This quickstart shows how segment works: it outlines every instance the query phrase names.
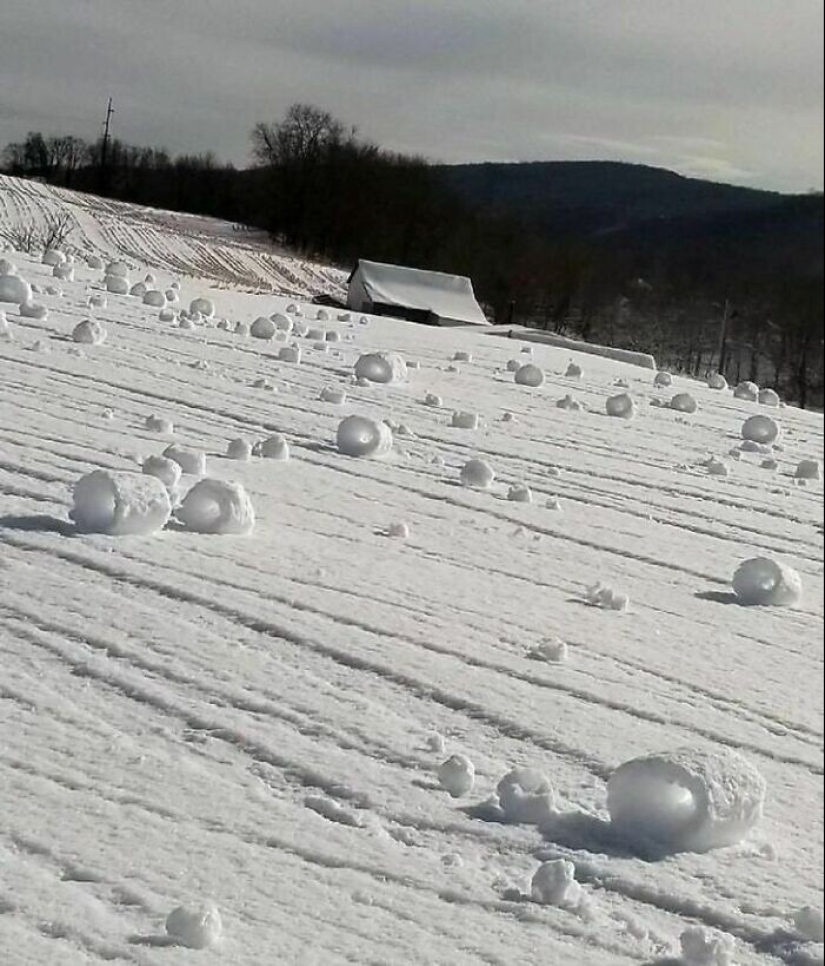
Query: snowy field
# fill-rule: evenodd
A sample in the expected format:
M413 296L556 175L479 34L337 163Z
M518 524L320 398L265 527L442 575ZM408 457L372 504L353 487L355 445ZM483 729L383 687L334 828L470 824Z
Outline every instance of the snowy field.
M823 883L823 483L793 479L800 461L823 459L823 417L760 405L682 378L656 388L653 371L481 333L322 313L299 299L341 284L340 274L269 254L220 227L0 178L0 224L67 209L76 219L75 262L58 279L38 255L4 252L47 312L3 302L8 325L0 332L0 960L5 966L353 964L543 966L815 964L824 961L816 919ZM205 455L207 478L241 483L255 511L255 530L245 535L197 533L174 521L153 535L83 534L70 518L73 484L93 469L142 477L141 463L174 443ZM805 596L795 607L739 606L730 581L743 560L770 557L800 574ZM358 458L339 451L338 424L353 414L392 424L392 450L381 459ZM712 839L720 832L704 793L735 799L728 846L697 852L675 831L687 809ZM151 306L142 296L108 293L93 257L128 262L130 281L180 300ZM408 379L384 384L352 378L359 356L376 351L401 353ZM613 794L623 822L609 822L607 787L617 765L657 752L676 781L660 784L649 761ZM742 446L741 425L752 415L768 415L782 426L778 444ZM282 433L291 458L228 459L226 451ZM245 326L281 313L308 333L255 340ZM214 911L200 933L170 911L211 905L223 921L219 941ZM490 487L462 485L462 468L480 458L496 473ZM686 758L712 763L694 795L679 784ZM635 419L609 418L605 400L626 392L636 401ZM513 360L542 368L543 385L516 385ZM179 310L202 296L215 302L215 316L180 319ZM742 803L761 791L757 771L767 789L761 822ZM669 408L672 396L688 391L699 404L694 413ZM517 765L538 770L533 776L498 784ZM641 843L658 823L660 850ZM219 512L190 504L189 520ZM179 495L197 482L184 474Z

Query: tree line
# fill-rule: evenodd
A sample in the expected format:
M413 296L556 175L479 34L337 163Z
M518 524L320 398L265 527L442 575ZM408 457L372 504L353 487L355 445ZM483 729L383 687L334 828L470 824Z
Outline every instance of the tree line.
M773 253L758 261L741 255L738 239L709 246L706 239L661 243L640 238L581 238L542 232L506 211L491 212L458 197L425 159L385 150L319 107L296 103L278 121L257 123L251 133L251 166L244 170L218 161L212 153L172 156L166 149L134 146L117 140L86 142L74 136L47 136L36 131L1 152L5 172L141 204L213 216L265 230L278 242L303 255L347 268L364 258L471 276L479 299L495 323L524 323L568 335L653 353L663 365L700 376L721 366L732 382L744 377L775 386L789 399L821 407L823 390L822 281L815 271L796 271L792 258L775 267ZM724 323L727 341L720 343Z

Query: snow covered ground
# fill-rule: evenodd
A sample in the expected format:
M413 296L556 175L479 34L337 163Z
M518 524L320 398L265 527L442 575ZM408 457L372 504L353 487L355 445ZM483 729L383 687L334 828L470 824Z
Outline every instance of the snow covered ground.
M204 223L178 230L187 221L2 178L0 222L66 209L78 219L74 281L58 281L37 256L6 252L49 313L38 319L4 303L11 339L0 330L0 963L16 966L134 963L149 966L311 964L569 966L822 963L823 946L806 940L793 919L804 906L821 907L823 864L823 483L792 479L799 461L823 459L823 417L789 408L770 410L784 434L770 453L740 448L742 422L766 408L679 378L654 389L654 373L622 363L464 330L439 330L302 308L313 338L258 340L232 330L276 313L341 275L250 248ZM696 756L738 752L761 774L768 789L763 820L742 843L705 853L656 853L633 846L608 823L607 783L615 768L630 759L686 749ZM70 519L73 485L89 471L134 472L173 443L206 454L206 476L241 483L254 507L255 529L248 535L202 535L172 523L151 537L80 534ZM797 607L738 607L729 582L743 560L767 555L800 573L805 597ZM171 323L138 297L103 292L103 271L85 266L83 253L127 260L132 283L153 272L158 291L181 283ZM379 460L341 455L335 443L340 422L352 414L391 423L393 451ZM202 951L186 947L190 919L172 909L213 905L220 911L223 939ZM358 357L371 352L401 353L408 379L384 384L352 379ZM226 458L228 444L243 437L252 445L279 433L291 458ZM181 328L176 311L198 296L214 300L216 315ZM512 775L490 801L503 776L518 765L540 772L528 799L515 797ZM461 470L470 459L483 459L496 474L491 486L461 486ZM623 391L637 402L635 419L609 418L604 402ZM85 318L103 323L105 342L76 344L70 335ZM516 385L513 359L545 370L541 387ZM671 396L689 390L698 401L696 414L668 409ZM453 413L476 414L477 429L453 426ZM300 364L278 359L293 341L302 348ZM709 456L726 463L727 475L708 471ZM555 406L569 394L584 408ZM565 377L572 359L584 374Z

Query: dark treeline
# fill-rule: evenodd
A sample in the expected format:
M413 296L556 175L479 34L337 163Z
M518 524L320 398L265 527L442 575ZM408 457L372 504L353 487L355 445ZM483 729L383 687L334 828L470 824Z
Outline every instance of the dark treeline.
M821 407L823 387L823 290L821 264L808 258L822 232L822 200L779 197L773 207L645 223L621 232L580 236L545 225L539 230L523 212L489 208L457 193L440 171L422 159L390 152L366 140L325 111L306 105L294 105L279 122L257 124L252 132L252 167L240 170L218 162L212 154L172 156L166 150L131 146L116 140L88 143L74 137L48 137L35 133L3 150L2 162L5 172L142 204L214 216L266 230L278 242L304 255L349 268L361 257L470 276L490 317L497 323L512 321L655 354L663 366L700 375L722 366L730 380L749 378L775 386L789 399ZM719 340L723 319L727 319L727 343L720 361Z

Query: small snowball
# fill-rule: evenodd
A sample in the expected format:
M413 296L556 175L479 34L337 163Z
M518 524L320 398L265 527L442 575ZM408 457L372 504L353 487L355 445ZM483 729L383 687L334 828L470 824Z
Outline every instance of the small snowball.
M769 416L757 415L751 417L744 422L741 432L743 439L762 444L771 444L777 441L781 432L779 424Z
M772 389L763 389L759 391L758 402L762 405L770 407L779 407L780 403L780 399L777 393Z
M326 309L322 308L317 311L316 316L316 321L330 321L330 314Z
M0 302L6 302L20 304L30 301L33 293L30 284L15 274L4 274L0 273Z
M207 318L212 318L215 314L215 305L209 298L196 298L190 302L190 313L197 313Z
M537 388L543 385L545 380L545 374L541 368L533 364L529 364L520 367L515 374L515 382L516 384L533 388Z
M34 319L40 321L45 321L48 317L48 310L46 306L41 303L30 301L19 304L19 313L21 317Z
M454 353L453 357L453 361L458 362L467 363L471 363L473 358L471 353L463 350L459 350Z
M451 420L451 427L469 430L476 430L479 425L479 415L475 413L463 412L453 412Z
M683 749L672 753L638 758L624 764L613 773L608 784L608 808L613 826L631 845L643 847L653 845L668 852L705 852L739 843L762 819L766 790L765 781L756 769L737 753L730 750L707 751Z
M473 763L466 756L456 754L443 762L438 771L439 782L452 797L457 798L469 793L473 788L475 780L475 769Z
M70 263L66 262L54 266L52 272L53 277L65 281L74 281L75 273L74 265Z
M255 446L254 453L266 459L270 459L284 462L289 460L290 456L289 444L285 437L279 433L275 433Z
M108 292L113 294L124 295L128 294L130 288L128 278L109 274L104 278L104 283Z
M373 383L387 384L406 381L408 377L406 362L399 354L391 352L381 352L363 355L359 358L355 366L355 378L364 378Z
M301 347L297 346L285 346L280 349L278 355L278 359L281 361L293 364L300 364L301 360Z
M66 257L64 253L57 249L48 249L44 252L41 260L42 264L53 267L53 266L61 264L66 261Z
M174 304L179 302L179 296L177 291L173 288L168 288L164 293L166 301L170 303Z
M17 275L17 266L10 260L6 258L0 258L0 275Z
M531 824L540 825L549 821L555 814L555 797L553 789L547 777L541 771L532 768L518 767L507 773L499 782L496 790L500 806L506 821L515 824Z
M542 904L565 908L575 908L580 902L582 895L581 885L575 880L576 868L573 862L565 860L554 860L542 864L533 876L531 884L531 891L534 901Z
M206 457L204 453L197 451L185 449L177 444L172 444L164 450L162 455L167 458L172 460L178 464L184 474L196 476L204 476L206 472Z
M142 473L159 479L168 490L175 490L180 481L182 473L181 467L174 461L161 456L149 456L142 462Z
M623 378L617 378L614 383L614 387L625 389L629 389L630 385L629 381Z
M61 289L57 286L53 285L47 285L45 289L46 294L56 297L62 297L63 293Z
M627 595L621 594L616 592L611 588L601 583L598 583L586 589L585 598L590 605L598 607L602 609L624 612L628 611L630 603Z
M825 924L822 910L807 906L796 912L793 917L793 922L795 927L804 940L814 943L823 943L825 939Z
M681 393L676 395L671 399L670 408L675 411L685 413L692 414L696 412L698 408L697 400L689 393Z
M739 384L734 391L734 398L754 402L758 402L759 392L759 387L754 382L746 381Z
M271 319L264 317L259 317L254 320L250 327L250 335L254 338L262 340L269 340L273 339L276 333L277 329L274 323Z
M529 346L524 346L520 349L523 354L532 355L533 353L533 348Z
M378 458L386 455L391 451L393 444L393 435L389 427L384 422L378 422L363 416L353 415L343 420L338 427L336 438L338 450L344 455L358 457Z
M341 337L339 332L335 331L327 331L325 334L325 339L327 343L337 343L341 341Z
M107 337L107 330L100 321L87 319L77 324L72 332L72 340L77 343L97 345L104 343Z
M495 479L495 473L492 467L486 462L480 459L473 459L464 464L461 471L461 483L466 487L481 489L489 489L492 485Z
M761 557L747 560L737 569L732 582L734 591L741 602L746 605L779 606L795 606L802 598L802 585L801 576L789 566L768 558Z
M158 314L158 318L160 322L171 323L175 318L175 314L173 310L169 308L162 308Z
M327 353L329 350L328 344L324 341L321 341L313 343L312 348L315 351L323 353Z
M89 268L95 270L101 270L104 268L104 264L102 260L99 256L95 255L89 255L86 259L86 263Z
M291 314L300 315L301 311L297 305L293 304L289 304L285 309L285 313Z
M344 405L348 399L345 390L331 387L326 387L321 391L320 398L321 401L337 405Z
M143 297L143 304L153 307L161 308L166 305L166 297L164 293L155 289L148 289Z
M560 639L548 639L541 642L529 652L529 657L534 660L557 664L566 663L569 656L569 647L567 643Z
M728 386L727 380L721 373L715 373L710 375L707 381L708 388L718 391L722 391L727 390Z
M700 927L692 927L682 933L680 941L682 953L682 966L733 966L736 950L735 941L732 936L715 935Z
M102 533L111 535L150 534L162 528L168 520L171 512L171 504L165 486L156 477L132 473L123 473L98 470L86 475L75 484L73 491L73 508L69 514L80 531L92 533Z
M293 330L293 320L282 314L276 313L269 318L274 325L276 330L290 334ZM293 305L291 308L295 308Z
M89 302L90 307L101 309L106 308L108 303L106 297L100 294L95 294L90 297Z
M249 325L243 322L237 322L234 329L234 334L242 337L247 337L250 333Z
M173 910L166 919L166 930L168 935L186 947L194 949L204 949L214 946L221 938L223 929L221 919L217 908L211 904L201 909L191 910L181 906Z
M574 398L572 395L569 394L556 402L556 407L564 410L576 412L583 410L583 404Z
M606 411L608 416L625 419L632 419L636 414L636 405L634 400L627 392L619 395L613 396L607 399L606 404Z
M444 754L446 750L446 740L440 733L433 733L427 737L426 742L427 749L434 753L440 754Z
M820 481L822 478L822 470L821 463L817 460L806 459L800 462L797 467L795 473L795 478L799 480L807 480Z
M387 534L389 537L403 539L408 539L410 535L410 526L405 522L397 522L389 525L387 529Z
M775 471L779 468L779 464L777 460L772 458L767 459L762 461L761 468L770 471Z
M562 506L559 500L555 498L549 498L546 503L546 508L549 510L558 512L562 510Z
M237 438L228 443L226 456L230 459L240 461L249 461L252 455L252 444L247 440L243 438Z
M526 484L520 483L511 486L508 491L507 499L512 502L526 503L528 504L533 502L533 497L531 489Z
M129 268L128 264L122 261L115 261L110 263L106 266L105 275L113 277L128 278L129 272Z
M277 391L274 385L269 382L266 378L261 377L253 381L252 386L253 388L273 392Z
M176 513L176 517L185 528L194 532L209 534L249 534L254 527L255 515L251 502L242 485L213 479L204 479L197 483L186 495Z
M506 411L502 414L501 421L507 423L512 423L516 422L516 418L515 414L509 411Z
M167 435L171 435L174 431L174 426L171 420L167 418L154 415L149 415L145 421L145 428L149 431Z
M654 379L654 386L663 388L672 387L673 379L671 373L666 371L659 371Z
M580 366L576 364L571 362L568 367L565 373L565 377L572 378L581 379L583 376L583 370Z
M515 373L521 368L523 364L521 360L515 359L509 359L506 366L507 371Z
M438 395L429 393L425 396L424 405L433 408L440 408L443 404L443 399Z
M131 286L128 294L134 297L143 298L147 291L147 287L145 283L142 282L138 282Z

